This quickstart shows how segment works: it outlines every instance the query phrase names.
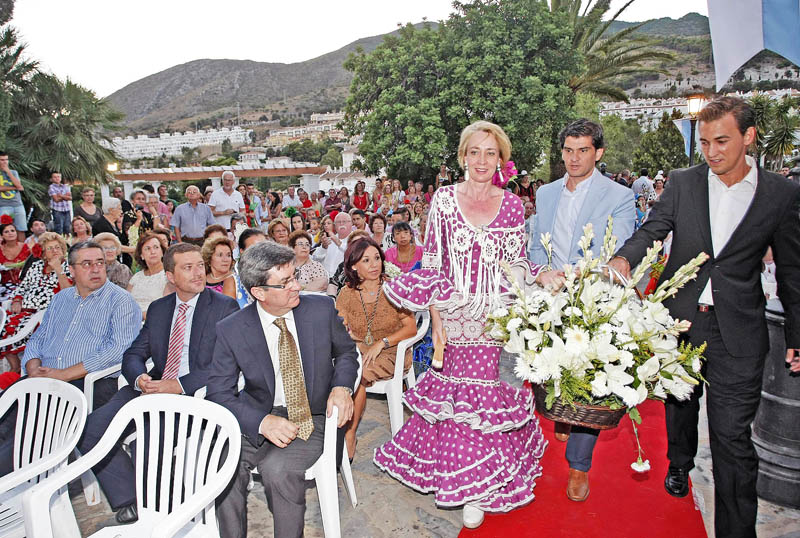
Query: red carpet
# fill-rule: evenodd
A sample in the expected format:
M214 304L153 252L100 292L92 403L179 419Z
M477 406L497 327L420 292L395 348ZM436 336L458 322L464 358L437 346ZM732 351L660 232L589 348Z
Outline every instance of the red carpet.
M506 514L487 514L483 526L474 530L461 530L460 538L495 537L511 538L524 537L552 537L557 536L619 538L638 537L659 538L685 538L706 537L701 513L695 509L691 494L681 499L672 498L664 491L663 482L668 465L666 457L666 434L664 422L664 405L657 401L647 401L639 407L643 420L639 433L645 459L649 459L651 468L647 473L635 473L630 466L637 456L635 439L629 418L624 416L619 427L601 433L594 451L592 469L589 474L591 495L582 503L570 501L565 495L568 467L564 455L566 444L554 439L553 422L540 417L540 423L549 444L542 461L543 474L537 481L534 501L528 505Z

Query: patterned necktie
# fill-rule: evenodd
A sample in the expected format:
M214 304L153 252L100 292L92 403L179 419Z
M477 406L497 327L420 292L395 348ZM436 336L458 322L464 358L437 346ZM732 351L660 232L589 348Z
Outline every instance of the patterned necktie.
M187 303L181 303L178 309L178 313L170 337L168 347L167 361L162 375L162 379L177 379L180 367L182 350L184 342L186 323L186 313L190 305Z
M289 420L299 426L299 437L305 441L307 441L314 429L307 393L301 366L301 362L293 336L288 329L284 318L280 317L275 319L274 323L281 331L279 342L279 363L284 389Z

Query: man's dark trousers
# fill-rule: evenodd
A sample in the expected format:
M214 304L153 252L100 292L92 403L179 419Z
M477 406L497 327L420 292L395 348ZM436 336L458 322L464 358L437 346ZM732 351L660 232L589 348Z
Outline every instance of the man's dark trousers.
M707 344L704 374L708 382L706 404L712 457L714 462L713 470L715 497L715 530L718 537L755 537L757 506L756 484L758 469L758 458L751 440L751 424L755 417L760 401L765 356L734 357L729 355L721 338L716 317L713 310L709 312L698 312L688 335L688 341L694 345ZM698 426L699 403L704 388L699 385L688 401L680 402L670 396L666 405L666 421L669 444L668 455L671 467L692 469L698 445Z

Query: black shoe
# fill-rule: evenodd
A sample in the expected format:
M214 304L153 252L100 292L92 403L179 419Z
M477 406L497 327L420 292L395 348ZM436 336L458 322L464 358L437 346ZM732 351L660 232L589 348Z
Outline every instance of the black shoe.
M685 497L689 491L689 470L677 468L669 467L667 476L665 478L664 485L667 492L674 497Z
M115 518L118 523L123 524L129 524L138 521L138 516L136 503L131 504L120 508L116 513Z

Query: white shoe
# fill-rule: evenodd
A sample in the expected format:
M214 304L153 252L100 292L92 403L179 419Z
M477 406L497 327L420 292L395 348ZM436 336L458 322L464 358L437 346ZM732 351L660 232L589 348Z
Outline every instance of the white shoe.
M463 510L463 526L470 529L478 528L484 521L484 511L472 504L465 504Z

